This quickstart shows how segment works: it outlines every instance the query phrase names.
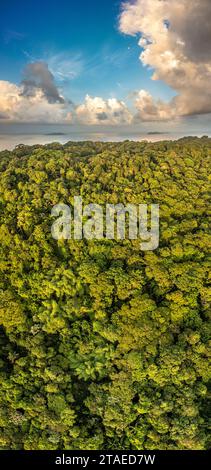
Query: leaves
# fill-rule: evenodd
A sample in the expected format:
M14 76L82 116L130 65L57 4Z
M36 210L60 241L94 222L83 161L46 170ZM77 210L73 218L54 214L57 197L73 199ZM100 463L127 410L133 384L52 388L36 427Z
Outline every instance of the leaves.
M210 288L209 283L210 261L208 257L210 245L208 216L211 139L184 139L180 141L150 144L145 142L101 143L87 142L16 148L13 152L2 152L0 160L0 360L0 445L2 449L191 449L205 449L208 445L208 409L207 404L210 375L208 364L210 359ZM84 203L115 204L160 204L160 247L155 252L141 252L139 240L81 240L55 241L51 236L51 208L60 202L73 206L74 196L82 195Z

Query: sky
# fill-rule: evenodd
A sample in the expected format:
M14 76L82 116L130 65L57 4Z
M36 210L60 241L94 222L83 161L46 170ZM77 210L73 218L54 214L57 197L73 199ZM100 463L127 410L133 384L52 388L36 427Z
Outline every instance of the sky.
M203 131L209 129L211 121L211 0L134 0L123 2L119 0L21 0L1 0L0 9L0 126L7 126L11 123L62 124L78 127L82 126L103 128L164 129L170 130L176 127Z

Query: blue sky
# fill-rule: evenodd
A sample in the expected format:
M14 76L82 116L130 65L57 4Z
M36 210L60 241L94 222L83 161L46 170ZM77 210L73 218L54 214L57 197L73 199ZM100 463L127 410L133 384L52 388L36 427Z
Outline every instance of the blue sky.
M17 83L21 81L23 69L27 62L42 60L47 61L55 76L56 82L61 85L65 93L75 101L81 101L87 93L94 96L98 95L107 98L115 96L120 99L127 99L127 95L136 90L146 88L156 97L168 99L175 93L161 81L155 82L149 80L152 72L142 65L139 59L140 51L136 38L120 33L118 29L118 19L121 9L121 0L79 0L78 2L69 0L4 0L1 6L0 27L0 60L1 66L0 79ZM67 75L61 79L60 71Z

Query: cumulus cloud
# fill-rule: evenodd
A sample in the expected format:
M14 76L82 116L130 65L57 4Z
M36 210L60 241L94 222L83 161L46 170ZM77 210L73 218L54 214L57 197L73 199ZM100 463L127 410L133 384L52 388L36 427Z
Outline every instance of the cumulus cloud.
M135 99L135 105L137 112L134 117L134 121L158 121L166 121L170 119L175 117L175 108L172 101L171 105L163 102L161 100L155 101L150 94L146 90L142 90L137 93L136 101Z
M37 88L30 94L23 94L23 85L18 86L18 85L5 81L0 81L0 113L1 119L17 122L50 122L48 123L64 122L71 119L71 115L67 113L67 108L65 104L58 102L52 102L47 99L41 88Z
M127 107L123 101L120 101L115 98L105 100L99 97L91 97L87 95L83 104L79 105L75 110L77 119L80 123L90 125L96 125L100 124L107 125L111 125L130 124L133 118Z
M46 77L45 86L34 86L34 81L32 84L23 82L19 85L14 84L7 81L0 81L0 120L8 120L14 122L36 122L59 123L65 123L70 122L73 124L96 125L118 125L131 124L133 117L129 111L125 103L114 98L106 100L99 97L91 97L87 95L83 103L77 106L73 107L69 101L57 100L56 90L47 84L49 83Z
M62 96L54 81L54 76L48 67L47 63L40 61L27 64L23 72L24 78L19 85L6 81L0 81L0 120L19 122L37 122L58 123L73 122L73 103Z
M83 103L79 105L74 105L72 101L64 99L56 85L53 73L50 71L47 63L42 61L36 61L26 66L24 72L24 78L19 85L6 81L0 81L0 120L4 120L16 122L32 122L65 123L70 122L73 124L96 125L113 125L130 124L133 118L125 103L114 98L106 100L99 97L91 97L87 95Z
M21 84L23 88L22 95L31 97L36 96L37 90L41 90L43 94L46 98L49 103L64 103L65 101L63 97L59 93L58 89L55 84L53 75L49 69L47 63L41 61L37 61L29 64L25 67L24 74L24 78Z
M149 94L144 94L142 90L136 101L137 113L144 120L164 119L175 117L211 113L211 56L210 52L211 42L211 0L134 0L136 1L123 3L120 19L120 29L123 33L131 35L140 35L139 44L142 49L140 59L144 65L148 66L154 70L152 80L162 80L178 93L168 105L161 101L155 103Z

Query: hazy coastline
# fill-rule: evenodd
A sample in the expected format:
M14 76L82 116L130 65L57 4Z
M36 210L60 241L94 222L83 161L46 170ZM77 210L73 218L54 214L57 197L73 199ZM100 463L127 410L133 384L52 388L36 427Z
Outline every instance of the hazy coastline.
M127 140L140 141L144 140L153 142L165 140L176 140L188 136L194 136L201 137L205 135L211 136L210 132L195 131L189 132L185 129L184 131L178 130L174 132L170 131L146 130L142 130L136 129L131 132L131 128L107 128L91 127L75 128L65 125L40 125L24 124L20 125L12 124L8 125L0 124L0 151L5 150L11 150L20 144L30 145L43 144L47 144L53 142L57 142L64 144L69 141L84 141L88 140L95 141L113 141L115 142Z

